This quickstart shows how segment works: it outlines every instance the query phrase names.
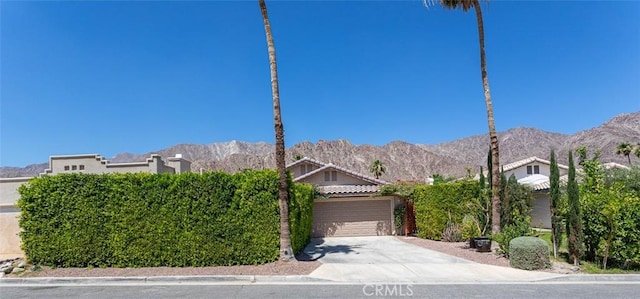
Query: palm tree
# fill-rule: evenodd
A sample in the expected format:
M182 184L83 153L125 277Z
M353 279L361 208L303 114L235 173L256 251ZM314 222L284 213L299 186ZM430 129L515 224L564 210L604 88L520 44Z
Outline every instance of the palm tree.
M376 160L370 165L369 170L375 177L377 179L379 179L380 176L386 172L386 169L383 163L379 160Z
M275 152L276 166L279 177L278 193L280 213L280 250L279 259L286 262L295 260L291 244L288 208L288 185L285 164L285 153L284 130L281 113L280 104L276 57L275 48L270 23L268 17L266 5L264 0L259 0L259 4L263 19L266 36L270 66L274 121L275 137L276 141Z
M639 143L635 146L634 150L634 154L640 159L640 143Z
M495 126L490 89L486 66L486 60L484 34L484 27L482 14L479 0L437 0L422 0L426 7L437 2L446 9L461 9L465 12L473 8L476 15L479 38L480 60L481 75L484 91L485 102L487 111L492 161L492 174L491 178L492 194L492 234L495 235L500 232L500 217L501 205L499 193L501 182L499 159L499 144Z
M630 155L633 151L635 155L633 146L630 143L626 142L622 142L618 144L616 150L616 154L621 155L627 156L629 165L631 165Z

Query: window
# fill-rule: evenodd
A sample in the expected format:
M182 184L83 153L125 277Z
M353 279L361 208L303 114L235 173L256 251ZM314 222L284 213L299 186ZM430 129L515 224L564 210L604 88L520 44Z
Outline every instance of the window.
M79 170L84 170L85 169L84 165L79 165Z
M72 170L77 170L77 165L72 165Z
M539 174L540 172L539 165L531 165L527 166L527 174Z
M65 171L69 171L70 170L70 166L69 165L65 165L64 168Z
M324 181L328 182L329 181L337 181L337 171L325 171L324 174Z
M301 165L300 167L300 171L301 175L303 175L307 173L309 173L313 171L313 165L307 164L305 165Z

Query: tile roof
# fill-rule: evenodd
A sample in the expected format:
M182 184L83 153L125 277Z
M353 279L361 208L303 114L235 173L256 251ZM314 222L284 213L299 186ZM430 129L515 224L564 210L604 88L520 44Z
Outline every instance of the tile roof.
M525 159L506 164L501 165L501 170L508 171L512 170L525 165L533 162L537 162L545 164L550 165L550 161L533 156ZM562 169L568 170L568 166L562 164L558 164L558 167ZM483 169L483 173L486 177L488 175L488 171ZM476 180L480 179L479 178L479 174L476 174L473 179Z
M318 191L324 194L351 194L372 193L377 193L379 190L379 186L375 185L331 185L327 186L317 186Z
M529 158L518 161L504 165L502 166L505 172L533 162L537 162L545 164L550 165L550 161L539 158L535 156ZM562 164L558 164L558 168L568 169L568 166Z
M530 186L534 191L542 191L550 189L550 182L549 177L542 175L538 174L534 174L520 179L517 181L521 184ZM560 184L565 185L568 180L568 175L560 176Z
M303 159L297 160L295 161L286 165L286 168L289 168L295 166L304 162L308 162L309 163L314 164L319 167L321 167L325 165L325 163L313 159L306 157L301 158Z
M351 176L368 182L373 184L380 185L388 184L388 182L347 169L343 167L338 166L331 163L325 163L306 157L291 163L285 167L288 168L295 166L304 162L314 164L319 167L319 168L298 177L293 180L298 181L328 169L332 168L338 171L342 172Z
M616 168L619 169L630 169L628 166L613 162L609 162L607 163L603 163L602 166L603 167L606 169Z

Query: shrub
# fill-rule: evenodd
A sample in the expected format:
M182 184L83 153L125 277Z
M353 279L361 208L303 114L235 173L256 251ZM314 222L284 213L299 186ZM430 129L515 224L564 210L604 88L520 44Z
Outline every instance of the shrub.
M515 268L527 270L534 270L546 268L550 268L551 264L549 254L549 249L547 243L543 240L536 237L518 237L510 240L509 253L510 265Z
M394 209L394 223L397 235L401 234L400 231L402 228L404 224L406 208L405 206L396 206Z
M463 240L462 238L460 225L453 223L449 223L445 228L442 235L442 240L448 242L459 242Z
M462 240L468 240L475 237L480 235L480 232L476 218L469 214L464 216L463 221L462 219L461 234Z
M414 189L411 197L415 205L415 212L416 224L419 237L437 240L441 240L443 232L448 222L461 223L464 215L473 212L471 208L473 201L476 201L479 196L479 191L477 182L469 181L434 185L418 186Z
M289 218L291 230L291 236L292 248L294 252L299 252L309 243L311 236L313 216L313 203L316 191L310 184L300 184L289 182L290 186L293 185L293 192L290 192L291 195L289 207Z
M510 251L510 243L514 238L530 235L531 231L529 223L524 221L517 224L510 224L502 229L501 233L495 235L494 239L499 245L498 253L502 254L509 257Z
M131 267L154 266L204 266L265 263L277 260L279 249L279 209L277 197L277 173L272 170L243 172L233 175L220 172L172 174L65 174L35 178L18 189L21 195L18 205L22 213L20 219L22 246L29 260L37 264L66 267L109 266ZM290 188L290 214L292 247L298 250L304 247L310 236L313 199L314 194L312 186L292 184Z

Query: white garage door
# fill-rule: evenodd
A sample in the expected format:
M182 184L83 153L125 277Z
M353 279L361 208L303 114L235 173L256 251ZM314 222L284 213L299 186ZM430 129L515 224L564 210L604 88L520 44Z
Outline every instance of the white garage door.
M312 237L349 236L368 236L387 235L391 234L391 205L390 200L365 200L361 201L337 201L317 202L314 204L313 219L313 226Z

